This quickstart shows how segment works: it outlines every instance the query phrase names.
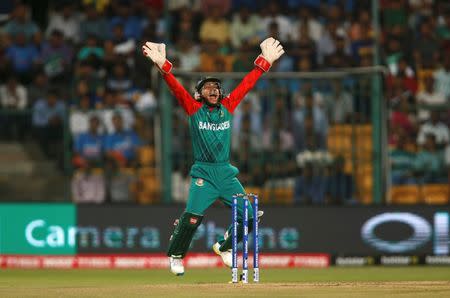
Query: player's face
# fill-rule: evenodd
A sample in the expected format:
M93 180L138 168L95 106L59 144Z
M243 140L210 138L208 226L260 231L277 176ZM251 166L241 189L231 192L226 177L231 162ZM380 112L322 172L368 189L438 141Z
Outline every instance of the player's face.
M208 83L206 83L202 88L201 93L202 97L206 99L208 103L212 105L216 105L219 101L220 96L220 92L217 84L212 82Z

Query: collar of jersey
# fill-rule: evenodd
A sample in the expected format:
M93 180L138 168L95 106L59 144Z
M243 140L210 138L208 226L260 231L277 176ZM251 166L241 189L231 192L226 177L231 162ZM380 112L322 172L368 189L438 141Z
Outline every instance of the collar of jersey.
M220 102L217 106L213 107L206 104L204 104L203 108L209 110L207 111L211 112L215 110L218 110L216 111L220 110L221 103L220 105Z

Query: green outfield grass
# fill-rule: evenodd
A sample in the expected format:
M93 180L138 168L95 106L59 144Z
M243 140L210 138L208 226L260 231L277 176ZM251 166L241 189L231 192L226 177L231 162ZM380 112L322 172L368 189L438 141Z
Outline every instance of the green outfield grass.
M227 284L231 277L228 269L218 269L188 270L184 277L175 277L166 270L20 270L0 270L0 297L115 297L200 297L272 296L273 298L283 296L308 297L450 297L450 267L368 267L364 268L295 269L273 269L261 270L261 283L257 284L239 285Z

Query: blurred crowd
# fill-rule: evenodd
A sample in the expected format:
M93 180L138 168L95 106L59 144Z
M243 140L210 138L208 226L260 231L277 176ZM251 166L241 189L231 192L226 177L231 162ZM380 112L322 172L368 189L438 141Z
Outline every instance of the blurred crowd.
M167 43L168 56L177 70L208 72L249 72L258 53L260 41L269 36L279 38L287 53L272 67L271 72L295 72L326 71L355 66L371 66L374 62L374 29L372 25L371 0L291 0L287 1L211 0L142 0L20 1L4 0L0 8L0 132L2 139L36 139L49 158L62 162L69 143L72 167L78 169L73 177L73 199L78 202L135 201L137 197L130 190L139 178L130 168L156 167L156 160L143 164L138 151L143 147L154 147L154 125L158 110L159 93L152 67L140 53L140 45L148 40ZM353 174L344 168L348 157L330 153L327 140L330 126L371 123L371 86L373 75L334 79L310 79L262 80L236 111L233 126L233 160L241 171L240 178L244 185L291 188L294 202L319 204L330 203L341 204L355 202L360 194ZM385 99L389 112L389 143L392 183L447 183L450 160L449 137L450 101L450 4L442 0L381 0L380 5L380 62L389 69L383 83ZM173 148L174 154L173 193L175 200L185 200L189 182L188 172L191 161L190 142L185 117L174 103ZM180 77L186 87L192 91L197 78ZM224 80L223 87L227 93L237 84L235 80ZM64 148L64 136L68 134L69 140Z

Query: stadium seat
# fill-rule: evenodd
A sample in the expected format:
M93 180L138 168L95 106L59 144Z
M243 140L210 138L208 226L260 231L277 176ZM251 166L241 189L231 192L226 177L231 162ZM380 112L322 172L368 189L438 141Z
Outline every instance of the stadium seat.
M423 185L421 189L422 196L423 200L426 204L436 204L434 205L443 204L448 204L449 202L449 186L445 184L430 184L428 185Z
M261 196L262 195L261 188L257 187L249 186L251 187L245 187L245 189L246 193L251 194L255 194L259 196Z
M156 175L156 171L155 168L151 167L143 167L138 170L138 175L141 176L154 176Z
M333 154L338 154L346 156L347 155L351 154L352 145L351 138L350 136L346 136L329 134L327 138L327 147L329 151Z
M293 196L294 196L292 187L278 187L274 189L273 190L274 194L276 203L279 204L289 205L293 203Z
M357 173L354 177L357 189L359 193L359 201L364 204L372 204L373 183L373 179L372 175L373 173L373 168L371 163L363 163L359 165L356 169Z
M144 146L138 149L138 162L143 166L147 166L155 162L155 152L154 147L148 146Z
M275 202L275 193L273 188L269 188L267 187L262 189L260 203L266 204L270 204Z
M419 187L416 185L401 185L397 186L392 186L390 190L390 203L397 204L415 204L420 203L420 194Z
M358 125L354 128L356 128L356 136L358 137L363 136L368 137L372 137L372 126L369 124L364 124L362 125Z
M330 134L328 135L339 136L350 136L352 131L352 126L347 124L338 124L330 127L328 133Z

